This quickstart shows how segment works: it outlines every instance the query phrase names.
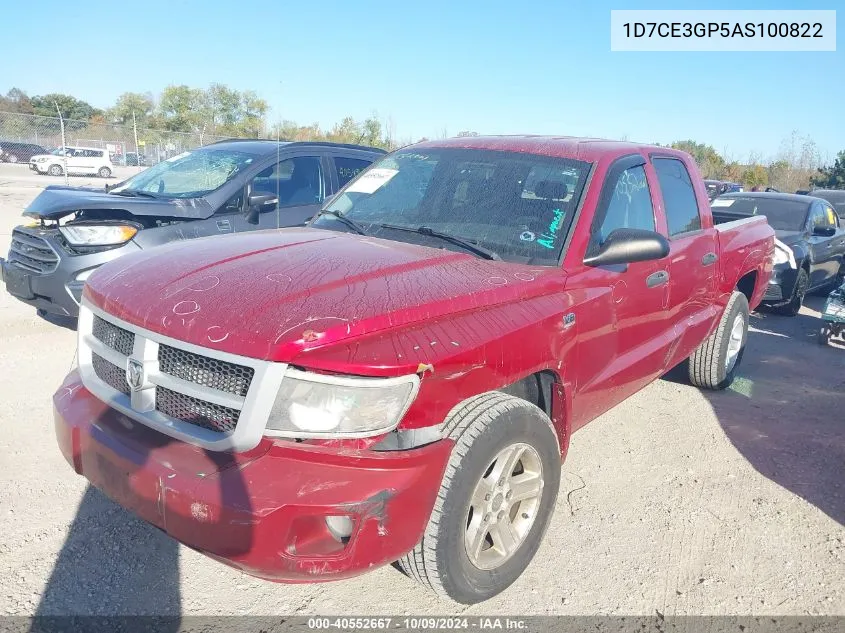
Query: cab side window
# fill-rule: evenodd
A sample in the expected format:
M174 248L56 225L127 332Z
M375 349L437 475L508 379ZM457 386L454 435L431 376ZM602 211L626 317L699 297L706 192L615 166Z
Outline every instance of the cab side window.
M253 193L261 192L278 194L279 199L278 207L295 206L317 204L323 201L324 193L322 170L320 158L315 156L289 158L268 167L257 174L252 181L251 189Z
M592 241L595 246L601 245L614 230L622 228L642 229L652 231L656 230L653 205L645 171L641 164L627 169L621 172L618 178L601 224L594 232Z
M655 158L653 162L662 194L669 233L669 237L701 229L701 219L697 201L692 181L686 167L681 160L670 158Z

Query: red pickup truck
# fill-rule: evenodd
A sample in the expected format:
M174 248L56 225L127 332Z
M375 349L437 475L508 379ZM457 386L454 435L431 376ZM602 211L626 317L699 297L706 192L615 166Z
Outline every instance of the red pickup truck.
M561 469L573 432L683 361L694 385L717 390L730 384L743 356L750 310L760 302L771 274L775 234L762 216L714 226L703 180L689 155L667 148L589 139L521 136L462 138L418 144L387 155L344 187L306 227L197 240L128 255L95 271L85 286L79 324L78 365L54 396L56 434L61 450L74 469L115 501L189 546L255 576L282 582L322 581L350 577L390 561L437 593L463 603L481 602L503 590L521 574L537 551L556 503Z

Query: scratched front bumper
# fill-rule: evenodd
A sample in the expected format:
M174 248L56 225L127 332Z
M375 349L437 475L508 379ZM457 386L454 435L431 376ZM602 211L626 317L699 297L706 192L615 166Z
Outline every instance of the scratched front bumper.
M188 546L254 576L281 582L312 582L346 578L398 559L419 541L432 509L453 443L444 440L414 450L390 452L354 451L299 443L264 440L255 450L240 454L207 451L167 437L130 420L106 406L83 387L76 372L71 373L54 396L55 431L61 451L73 468L114 501ZM325 527L325 516L347 515L355 525L349 540L338 541Z

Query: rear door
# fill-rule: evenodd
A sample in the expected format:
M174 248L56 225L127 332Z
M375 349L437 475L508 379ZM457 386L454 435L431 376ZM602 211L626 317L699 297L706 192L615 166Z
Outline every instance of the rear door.
M90 155L90 150L71 148L67 156L68 173L81 174L90 173L90 166L93 160Z
M697 193L691 175L691 168L677 157L652 154L651 160L659 186L658 204L666 219L668 236L671 248L668 264L670 276L667 319L675 328L674 341L667 354L665 371L688 357L708 335L715 316L715 295L719 272L717 233L708 214L702 214Z

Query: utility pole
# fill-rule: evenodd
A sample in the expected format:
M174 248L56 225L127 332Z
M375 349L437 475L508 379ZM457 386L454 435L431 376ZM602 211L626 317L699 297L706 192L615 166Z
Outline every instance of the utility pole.
M69 183L66 151L67 148L65 135L65 130L62 113L59 108L57 101L53 101L59 117L62 146L63 171L65 183L67 186Z
M137 128L135 111L133 108L133 129L135 146L136 164L137 162L138 171L142 171L140 156L137 133Z

